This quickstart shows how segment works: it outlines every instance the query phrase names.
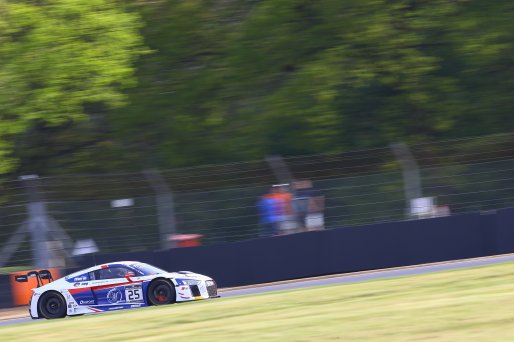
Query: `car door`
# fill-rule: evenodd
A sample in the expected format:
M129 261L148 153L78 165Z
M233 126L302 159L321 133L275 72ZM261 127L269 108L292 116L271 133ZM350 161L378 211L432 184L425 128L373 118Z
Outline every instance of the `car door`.
M105 309L112 310L141 306L144 302L143 292L141 283L132 281L130 277L134 275L134 271L127 267L122 265L119 266L112 266L93 271L95 280L94 280L92 289L99 306L105 306Z

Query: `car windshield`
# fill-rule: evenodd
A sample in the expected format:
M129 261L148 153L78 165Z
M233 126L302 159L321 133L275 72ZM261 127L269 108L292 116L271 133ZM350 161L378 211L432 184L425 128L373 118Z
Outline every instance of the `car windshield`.
M167 271L161 269L151 265L143 263L136 263L129 266L144 274L142 275L150 275L163 273L167 273Z

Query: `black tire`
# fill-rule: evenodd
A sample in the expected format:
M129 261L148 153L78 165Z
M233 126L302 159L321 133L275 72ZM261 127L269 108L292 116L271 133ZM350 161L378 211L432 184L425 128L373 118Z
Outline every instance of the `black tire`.
M171 304L175 302L176 298L176 294L174 286L168 281L163 279L158 279L151 282L148 288L148 295L149 304L154 305L158 305Z
M66 302L62 295L56 292L52 291L53 292L45 292L41 297L38 302L38 310L42 317L47 319L51 319L64 318L67 312Z

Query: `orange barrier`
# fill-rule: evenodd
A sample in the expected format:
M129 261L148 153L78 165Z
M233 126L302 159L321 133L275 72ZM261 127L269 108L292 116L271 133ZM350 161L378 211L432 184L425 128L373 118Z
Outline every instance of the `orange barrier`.
M32 295L32 289L37 287L37 281L35 277L28 278L28 282L18 282L15 280L15 276L20 275L25 275L29 272L35 270L29 270L23 271L10 273L10 282L12 293L12 298L14 306L24 305L28 305L30 299ZM59 270L55 268L50 268L52 269L47 269L51 272L53 279L59 279ZM46 284L48 280L44 280L44 284ZM40 271L39 269L34 271Z
M175 234L177 235L172 235L169 237L169 241L171 241L175 243L177 248L178 247L191 247L200 246L201 244L201 238L204 236L200 234Z

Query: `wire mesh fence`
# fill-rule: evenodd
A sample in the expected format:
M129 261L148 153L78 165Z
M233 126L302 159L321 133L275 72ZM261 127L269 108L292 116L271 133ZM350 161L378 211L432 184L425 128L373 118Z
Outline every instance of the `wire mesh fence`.
M73 241L93 239L101 253L162 249L163 234L159 214L159 202L155 190L143 172L93 175L70 175L40 178L37 192L46 204L47 213L66 233ZM279 182L269 164L265 160L159 171L173 195L174 234L200 234L204 245L232 242L259 237L261 229L259 212L255 204L272 184ZM401 165L388 147L337 154L283 158L294 179L310 179L325 199L324 218L325 229L410 219ZM498 135L409 146L419 166L423 196L434 198L438 206L444 205L453 214L514 206L514 134ZM29 219L26 207L29 202L24 183L18 180L3 183L0 210L0 245L5 249L15 232ZM19 245L7 265L31 264L31 246L30 233ZM115 205L115 200L131 199L123 205Z

